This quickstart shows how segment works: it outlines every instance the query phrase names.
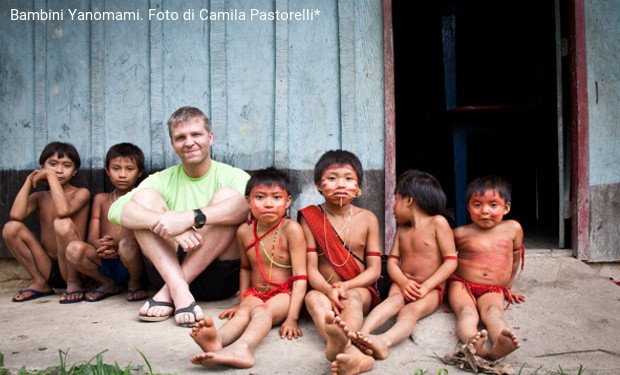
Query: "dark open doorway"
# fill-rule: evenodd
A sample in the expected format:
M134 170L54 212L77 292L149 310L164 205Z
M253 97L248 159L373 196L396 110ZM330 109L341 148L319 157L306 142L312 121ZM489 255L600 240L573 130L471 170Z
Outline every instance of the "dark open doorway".
M499 2L489 0L416 2L392 0L393 20L396 144L396 175L411 168L427 171L439 179L448 197L448 208L458 222L457 202L463 191L459 190L458 163L463 162L466 182L485 174L498 174L506 177L513 186L512 209L508 217L518 220L524 227L526 237L536 242L535 247L557 247L559 234L558 135L555 22L556 16L553 2L544 1ZM454 158L462 145L454 140L455 129L465 129L466 158ZM454 59L451 73L446 65L446 38L452 38ZM446 16L453 17L455 27L452 35L446 35ZM452 93L446 84L451 74L456 76Z

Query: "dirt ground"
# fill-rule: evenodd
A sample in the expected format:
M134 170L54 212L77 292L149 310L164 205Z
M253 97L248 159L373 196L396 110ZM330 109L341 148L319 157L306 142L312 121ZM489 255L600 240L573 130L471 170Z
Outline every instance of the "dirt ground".
M126 302L124 293L97 303L58 304L59 294L24 303L10 302L15 290L4 287L0 292L0 351L4 356L4 368L15 370L25 365L30 370L59 364L59 350L67 352L67 365L85 362L104 350L103 358L106 363L145 365L138 351L144 353L155 373L198 374L207 372L233 374L328 374L330 367L324 356L325 344L310 321L302 321L303 338L291 341L280 339L275 327L255 351L256 365L250 369L240 370L223 367L208 370L190 363L189 358L200 350L189 336L189 329L178 327L172 319L157 323L143 323L136 318L140 304ZM620 374L620 287L601 275L594 269L564 252L554 255L529 251L526 258L525 267L514 288L526 295L527 303L510 306L505 318L523 345L504 360L517 374L546 374L561 369L567 374L576 374L581 365L585 369L582 374ZM441 362L441 357L452 352L457 343L453 315L440 310L420 321L412 338L392 348L388 358L377 362L371 374L412 374L417 370L425 370L428 375L435 375L444 367L450 375L470 373ZM205 313L214 316L234 304L235 298L217 302L200 302ZM216 325L224 323L215 317Z

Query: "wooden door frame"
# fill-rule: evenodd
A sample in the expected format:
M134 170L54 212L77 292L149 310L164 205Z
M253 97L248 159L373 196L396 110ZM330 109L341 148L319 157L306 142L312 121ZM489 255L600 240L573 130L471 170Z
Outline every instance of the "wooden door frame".
M394 194L396 183L396 170L395 107L394 80L395 82L394 70L393 35L392 8L392 0L383 0L384 42L384 117L385 124L384 145L385 149L384 170L385 185L384 196L385 207L384 246L384 253L387 254L390 252L396 229L396 224L393 212L393 208L395 199Z
M570 103L571 108L570 117L572 142L571 147L571 178L572 194L570 204L571 230L573 255L580 259L590 259L589 240L590 236L589 225L589 186L588 107L586 41L585 6L584 0L571 0L569 6L570 28L569 35ZM395 115L393 34L392 11L392 0L383 0L384 42L384 63L385 155L384 163L385 179L385 253L390 251L395 231L395 220L393 216L394 190L396 183L396 128ZM557 199L564 199L561 195Z

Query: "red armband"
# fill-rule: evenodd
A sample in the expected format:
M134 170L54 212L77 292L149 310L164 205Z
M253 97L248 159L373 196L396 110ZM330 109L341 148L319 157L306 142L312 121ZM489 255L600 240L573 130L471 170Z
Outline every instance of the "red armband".
M400 257L396 255L389 255L388 258L399 260L400 260Z
M240 269L246 270L250 271L251 269L251 267L249 266L240 265Z
M444 262L446 260L458 260L458 257L456 256L444 256L443 258Z
M365 256L376 256L381 257L382 255L382 253L378 252L367 252L366 251Z
M294 282L292 281L303 280L308 280L308 279L307 275L298 275L290 278L289 281Z
M317 252L317 249L315 248L308 248L306 249L307 253Z

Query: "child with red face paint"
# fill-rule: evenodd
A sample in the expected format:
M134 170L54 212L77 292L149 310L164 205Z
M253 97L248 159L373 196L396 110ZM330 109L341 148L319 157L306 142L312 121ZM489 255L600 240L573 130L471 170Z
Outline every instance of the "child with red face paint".
M237 242L241 250L240 292L238 305L219 314L220 319L230 318L217 330L212 318L208 316L194 326L190 335L204 352L191 357L192 363L208 367L219 365L226 365L238 368L251 368L254 364L253 352L256 347L266 336L274 325L280 324L280 337L290 339L302 336L298 320L307 286L305 244L302 228L298 223L286 217L286 212L292 201L289 176L283 172L270 167L256 172L250 179L246 187L246 199L250 207L252 218L245 224L240 225L237 231Z
M449 285L448 293L451 306L456 315L457 333L460 340L474 350L476 355L494 361L506 356L518 348L520 344L516 336L506 325L504 318L504 311L510 303L520 303L525 301L524 295L511 292L520 259L524 255L523 241L523 231L521 226L516 220L503 220L504 216L509 213L511 206L511 188L507 181L497 176L486 176L477 179L470 183L465 194L472 223L455 229L454 234L458 255L458 266L455 274L448 279ZM485 330L477 331L480 318L485 326Z
M360 160L352 153L341 149L326 152L318 161L314 170L314 180L317 188L325 200L322 204L309 206L299 211L299 220L304 231L307 245L307 261L309 282L312 288L305 297L306 307L322 337L327 341L325 356L331 363L331 373L360 373L370 371L374 366L374 359L353 346L347 336L348 332L357 331L361 328L364 316L381 301L374 285L380 276L382 251L379 236L379 221L371 211L355 206L352 201L361 195L360 187L363 179L363 171Z

